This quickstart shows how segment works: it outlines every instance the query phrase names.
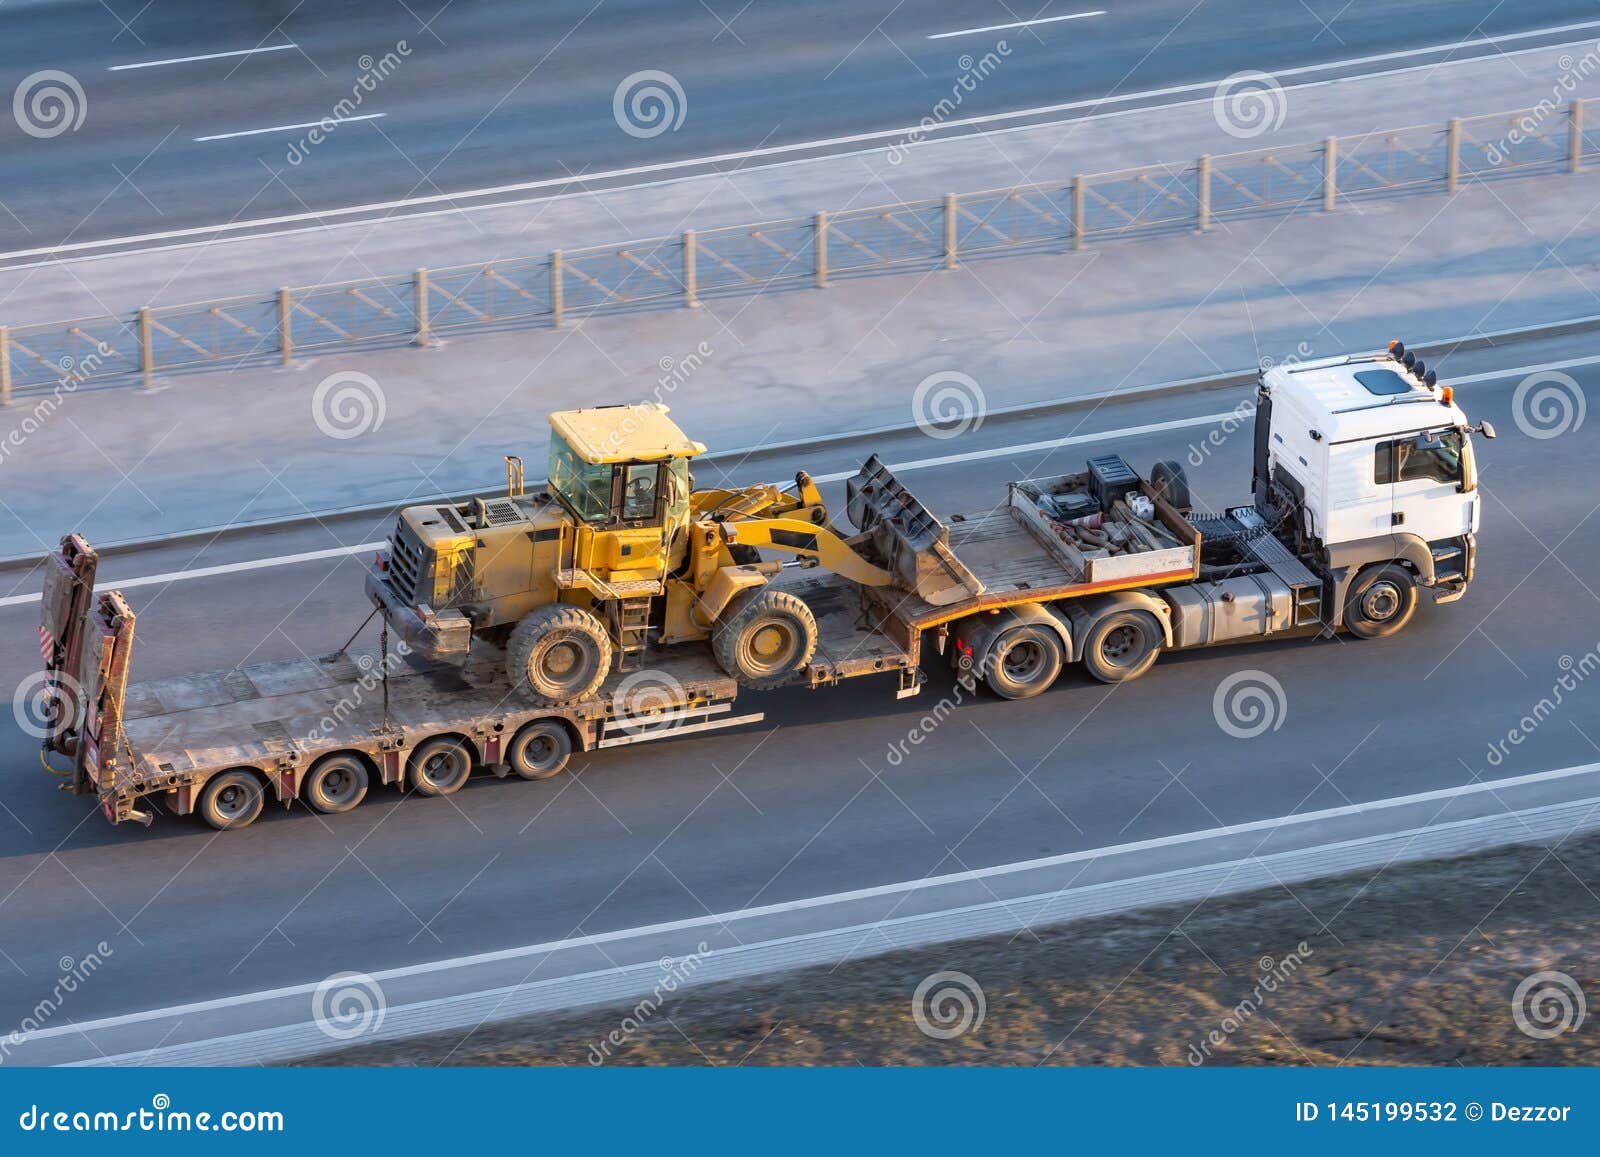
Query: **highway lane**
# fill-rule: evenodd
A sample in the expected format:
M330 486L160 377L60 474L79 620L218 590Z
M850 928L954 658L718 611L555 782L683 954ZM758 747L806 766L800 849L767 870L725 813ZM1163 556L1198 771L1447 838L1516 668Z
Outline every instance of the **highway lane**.
M0 119L6 181L0 189L0 251L327 209L520 182L641 168L897 129L931 117L940 122L1071 103L1208 85L1241 69L1285 70L1352 60L1354 73L1440 61L1450 54L1408 55L1417 49L1595 21L1594 6L1582 0L1544 0L1511 6L1491 0L1383 0L1287 5L1265 0L1195 6L1186 0L1124 0L1044 6L1037 15L1103 14L984 33L967 30L1034 18L995 2L815 0L807 5L703 3L698 0L585 0L533 5L402 4L370 0L336 6L156 0L125 25L105 4L66 0L0 11L0 89L11 94L40 69L68 72L83 94L83 123L58 135L30 136L11 118ZM682 91L682 122L658 135L644 116L628 132L614 118L613 98L623 78L650 70L667 73ZM1470 55L1585 38L1575 31L1465 49ZM309 125L339 115L352 119L310 144Z
M78 1019L538 941L687 917L1332 806L1593 761L1597 688L1585 681L1496 766L1486 754L1600 638L1592 576L1600 545L1586 427L1546 441L1523 435L1510 412L1518 376L1464 387L1466 405L1503 432L1483 453L1487 501L1479 583L1455 606L1424 606L1404 636L1380 643L1294 641L1165 657L1146 679L1111 691L1073 673L1049 694L1025 703L968 700L901 762L888 754L952 687L939 667L920 698L901 702L874 680L827 692L786 691L761 698L768 722L749 730L581 759L578 776L546 785L484 779L447 801L403 800L382 791L350 817L272 814L250 830L218 837L189 820L162 819L151 829L111 828L85 803L57 793L35 765L31 742L9 726L0 740L0 969L0 1027L19 1018L54 982L61 956L80 957L105 939L116 956L63 1014ZM136 677L335 648L362 617L356 567L348 559L183 582L133 599L141 615ZM1014 453L916 470L907 477L937 510L977 509L999 500L1006 479L1081 463L1087 446L1054 454ZM1212 713L1219 681L1243 667L1266 671L1285 689L1283 725L1249 741L1224 735ZM881 441L895 462L1064 435L1080 419L1070 415L940 443L915 434ZM1214 505L1244 497L1248 435L1225 437L1192 475L1200 501ZM1207 445L1205 425L1120 440L1117 447L1138 465ZM1095 415L1098 429L1218 412L1217 395ZM14 684L32 669L31 646L14 646L0 659L0 687ZM5 636L30 640L35 607L0 611ZM775 463L755 461L739 477L778 474ZM804 455L817 472L832 469L837 454ZM1593 393L1600 375L1593 367L1570 370ZM121 558L112 573L154 573Z

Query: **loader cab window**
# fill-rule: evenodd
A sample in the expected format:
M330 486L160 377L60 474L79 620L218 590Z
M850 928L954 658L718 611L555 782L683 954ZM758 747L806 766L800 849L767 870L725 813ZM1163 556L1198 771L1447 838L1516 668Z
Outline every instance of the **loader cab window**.
M621 509L621 519L628 522L653 519L657 506L659 465L655 463L637 463L623 467L623 489Z
M548 468L549 485L583 521L603 523L609 519L611 508L612 465L584 462L560 434L552 434Z
M1460 484L1463 479L1463 439L1460 430L1448 430L1412 436L1378 444L1375 451L1375 482L1380 485L1407 481L1433 481L1448 484Z

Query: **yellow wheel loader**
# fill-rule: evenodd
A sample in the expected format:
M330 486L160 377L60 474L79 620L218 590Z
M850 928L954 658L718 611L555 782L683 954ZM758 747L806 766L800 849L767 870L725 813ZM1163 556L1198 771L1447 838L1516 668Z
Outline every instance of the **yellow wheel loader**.
M524 494L521 460L507 457L507 496L459 505L418 506L402 511L387 549L367 578L367 593L400 635L426 659L464 664L474 637L503 646L511 682L538 703L557 707L593 697L611 672L641 669L651 639L665 646L708 640L718 664L747 688L766 689L786 683L811 662L817 643L816 619L801 598L768 582L785 566L763 552L784 554L870 587L900 586L937 605L973 595L982 585L949 553L944 529L902 490L859 487L850 494L851 516L862 533L847 539L832 528L817 485L802 471L792 486L694 490L689 466L706 447L684 435L661 404L635 404L553 413L547 480L543 493ZM918 512L937 533L918 535Z

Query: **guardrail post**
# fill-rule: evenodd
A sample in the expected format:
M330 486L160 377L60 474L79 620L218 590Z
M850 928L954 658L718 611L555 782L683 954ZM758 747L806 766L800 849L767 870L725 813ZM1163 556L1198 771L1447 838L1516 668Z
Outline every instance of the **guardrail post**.
M1334 211L1337 194L1337 171L1338 137L1325 138L1323 165L1323 211L1328 212Z
M550 262L550 292L552 323L558 329L564 325L564 259L562 251L556 250L551 253Z
M153 351L151 339L151 322L150 311L146 306L138 310L138 332L140 352L140 369L143 385L149 388L152 379L154 364Z
M1083 248L1086 231L1084 217L1084 179L1082 175L1078 175L1073 178L1071 191L1072 207L1073 249L1078 250Z
M816 288L827 288L828 280L828 215L824 212L817 212L814 219L814 275Z
M429 274L427 268L417 268L414 279L415 293L416 331L413 344L419 346L427 346L431 345L430 330Z
M283 365L290 364L293 347L292 330L292 299L290 290L285 287L278 290L277 299L278 326L280 342L280 360Z
M1212 159L1210 155L1203 155L1199 158L1197 172L1198 232L1203 233L1209 231L1211 214L1211 173Z
M1582 169L1583 140L1583 114L1584 100L1576 99L1569 103L1569 172L1576 173Z
M1447 192L1453 193L1457 190L1459 182L1460 138L1460 118L1452 118L1447 122L1446 135L1446 176Z
M10 360L10 341L8 327L0 326L0 406L10 406L12 399L12 384Z
M695 230L686 230L683 234L683 279L685 303L686 308L697 308L700 304L697 291L697 244Z
M944 195L943 208L944 238L944 268L953 269L957 267L958 234L957 229L957 212L958 200L956 194L951 193Z

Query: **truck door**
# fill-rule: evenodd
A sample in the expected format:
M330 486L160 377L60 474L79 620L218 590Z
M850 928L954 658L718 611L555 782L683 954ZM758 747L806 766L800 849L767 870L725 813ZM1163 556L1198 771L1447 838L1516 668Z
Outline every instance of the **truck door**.
M1363 540L1390 533L1392 506L1392 487L1388 477L1392 472L1382 454L1388 453L1392 460L1392 450L1375 453L1371 442L1346 442L1328 447L1328 484L1326 489L1327 523L1324 540L1330 544Z
M1451 426L1417 435L1404 436L1385 443L1391 453L1391 522L1395 532L1415 535L1429 543L1456 538L1472 530L1475 496L1462 490L1464 474L1464 434Z

